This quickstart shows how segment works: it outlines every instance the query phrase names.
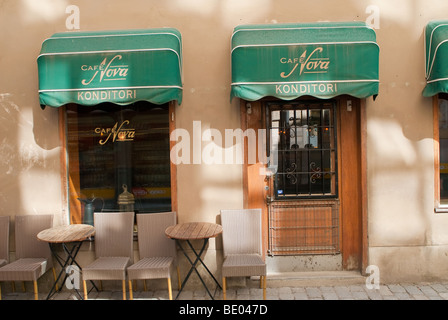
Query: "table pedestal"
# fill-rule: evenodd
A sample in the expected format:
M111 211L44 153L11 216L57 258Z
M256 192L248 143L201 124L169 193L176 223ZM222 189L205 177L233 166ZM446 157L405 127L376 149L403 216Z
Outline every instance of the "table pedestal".
M61 266L61 270L52 287L46 299L49 300L53 295L62 290L62 287L69 277L73 289L74 289L80 299L83 300L83 295L79 292L81 281L81 268L76 261L77 255L81 247L83 242L79 241L80 242L73 242L73 245L71 249L69 249L67 243L61 243L61 244L66 256L65 260L59 255L57 251L54 243L49 243L50 249L57 262ZM57 284L64 273L65 275L61 285L57 291L56 288ZM78 270L73 270L73 272L69 272L72 270L67 270L68 266L72 266L77 265ZM76 285L75 280L74 272L78 272L79 281ZM98 291L98 289L94 283L90 281L95 289Z
M202 260L201 257L208 243L208 238L203 239L203 244L199 252L197 252L189 240L185 240L197 258L193 261L191 260L186 251L181 245L180 240L176 239L176 241L181 250L191 265L191 267L187 275L183 281L180 289L175 299L177 300L192 272L195 271L196 273L211 299L214 300L214 297L209 290L197 269L198 262L201 263L217 285L218 288L222 289L221 285L218 282L214 276L210 271L206 265Z

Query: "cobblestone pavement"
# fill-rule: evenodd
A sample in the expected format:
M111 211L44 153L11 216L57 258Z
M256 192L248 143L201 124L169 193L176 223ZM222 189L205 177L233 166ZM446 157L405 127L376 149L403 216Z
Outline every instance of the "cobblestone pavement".
M378 289L368 289L365 284L339 283L336 285L309 285L277 286L267 287L267 300L448 300L448 282L443 282L431 283L426 283L381 284ZM227 300L262 300L262 289L258 288L253 284L248 286L228 289L227 294ZM161 290L153 291L150 290L146 291L134 291L134 300L168 300L168 294L166 290ZM89 294L89 300L122 300L122 292L118 290L116 291L106 291L96 292L94 291ZM179 297L179 300L211 300L205 290L184 290ZM33 300L34 296L32 292L9 292L2 294L2 300ZM73 291L64 290L56 295L51 300L78 300L77 295ZM222 299L222 293L219 289L215 294L215 299ZM43 301L46 297L46 293L40 293L39 299ZM173 291L173 295L177 296L177 291Z

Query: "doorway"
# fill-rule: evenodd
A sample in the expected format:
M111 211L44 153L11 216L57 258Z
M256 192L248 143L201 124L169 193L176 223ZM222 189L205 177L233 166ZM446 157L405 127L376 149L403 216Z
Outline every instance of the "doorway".
M342 96L331 100L311 99L298 99L293 101L271 100L263 100L250 103L250 113L247 112L247 103L243 102L241 108L242 122L244 129L267 129L265 145L269 163L244 164L244 181L245 205L249 208L262 207L264 214L264 237L265 253L270 256L317 257L329 257L340 256L342 270L361 270L366 261L365 208L365 167L364 132L362 122L364 115L364 105L361 100L346 96ZM258 171L263 167L269 167L270 174L262 177Z

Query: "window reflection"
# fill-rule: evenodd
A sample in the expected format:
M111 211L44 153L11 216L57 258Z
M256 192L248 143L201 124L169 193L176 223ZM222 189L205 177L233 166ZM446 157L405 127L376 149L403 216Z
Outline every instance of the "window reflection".
M67 140L69 180L70 214L72 223L82 223L84 206L78 199L90 199L94 203L95 211L119 211L118 197L123 191L123 185L135 196L134 208L137 213L171 211L171 192L169 146L169 128L168 105L157 106L146 102L140 102L124 107L107 103L92 107L73 105L67 106Z
M448 100L439 99L439 144L440 166L440 200L442 204L448 204Z

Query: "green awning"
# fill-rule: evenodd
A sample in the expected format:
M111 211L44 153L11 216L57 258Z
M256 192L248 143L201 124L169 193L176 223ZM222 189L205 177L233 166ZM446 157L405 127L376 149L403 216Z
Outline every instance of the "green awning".
M232 37L231 47L232 71L231 98L236 97L251 101L270 96L285 100L289 100L306 95L325 99L345 94L360 98L364 98L377 95L379 88L379 47L376 42L376 35L373 29L360 22L343 23L282 24L260 25L248 25L235 27Z
M39 79L39 99L42 106L58 107L68 103L75 103L88 106L106 102L124 105L139 101L147 101L157 104L163 104L176 99L180 105L182 98L182 45L180 32L173 28L162 28L158 29L96 32L75 32L57 33L43 43L40 55L37 60Z
M448 20L443 21L432 21L427 24L425 32L425 58L426 81L426 85L423 91L423 96L428 97L433 96L439 93L448 93Z

